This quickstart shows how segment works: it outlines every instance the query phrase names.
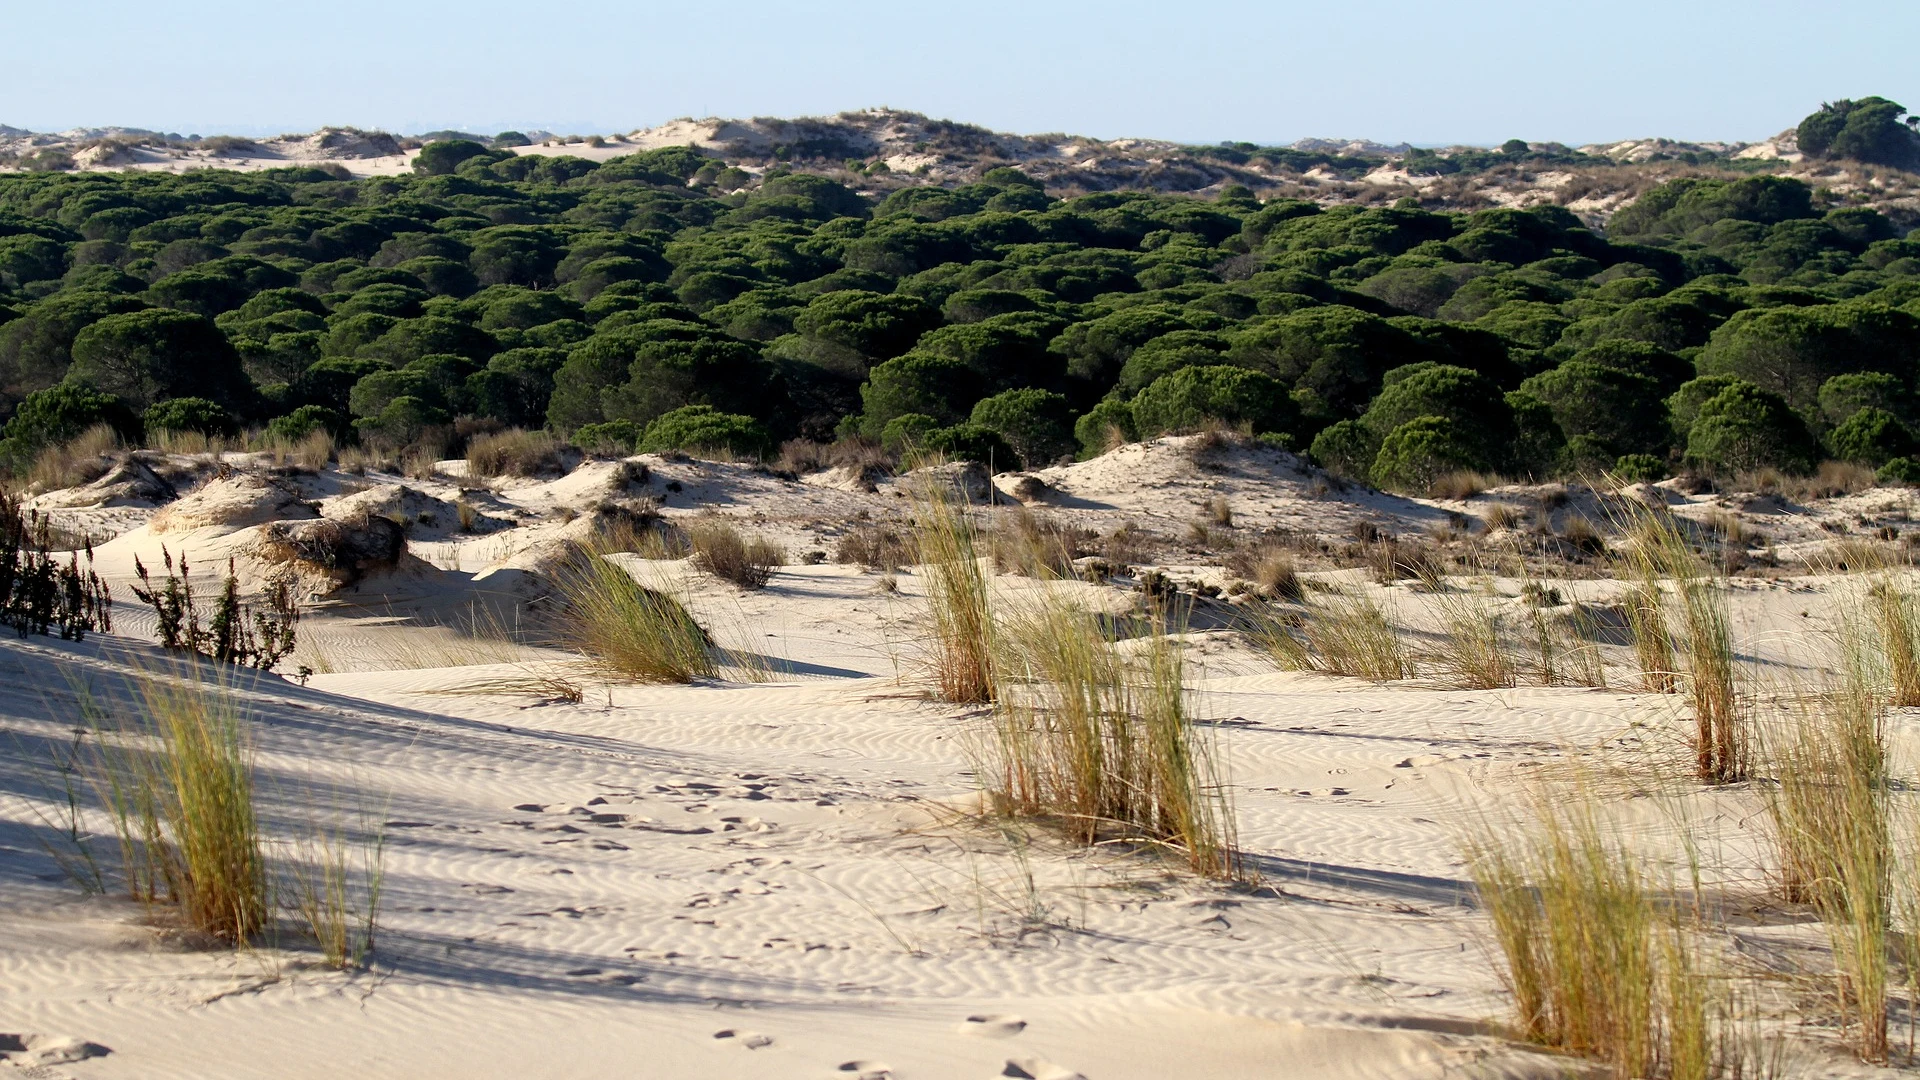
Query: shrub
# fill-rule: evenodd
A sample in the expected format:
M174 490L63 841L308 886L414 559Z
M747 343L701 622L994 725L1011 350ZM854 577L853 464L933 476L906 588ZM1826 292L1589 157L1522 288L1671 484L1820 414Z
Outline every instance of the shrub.
M223 407L207 399L194 397L181 397L159 402L149 407L143 415L143 423L150 437L159 432L194 432L206 435L232 436L238 433L238 423L230 412Z
M628 455L635 453L643 432L640 426L629 420L616 420L607 422L583 425L575 431L572 440L575 446L589 453Z
M1614 476L1624 483L1654 483L1666 477L1669 471L1661 459L1652 455L1644 454L1627 454L1616 459L1612 472Z
M1439 417L1423 416L1401 425L1385 437L1371 469L1372 483L1381 488L1426 494L1439 478L1452 472L1480 468L1483 464L1473 440L1460 430L1457 422Z
M899 454L924 448L930 435L940 428L938 421L923 413L907 413L893 418L882 429L879 436L880 446L888 453Z
M230 559L228 572L204 627L191 583L189 565L183 553L176 575L172 554L161 548L166 576L164 584L156 585L137 555L134 564L139 583L132 590L135 596L155 610L158 642L165 648L198 654L218 661L267 670L292 653L296 645L299 610L289 582L279 578L268 587L259 605L249 605L239 600L237 579Z
M736 454L758 457L772 450L773 441L763 425L749 416L722 412L706 405L689 405L668 412L656 418L647 425L637 445L640 452L657 452L688 449L721 450Z
M303 405L292 412L267 422L266 433L270 438L287 444L298 443L318 430L338 438L352 428L346 417L333 409L318 405Z
M1139 438L1131 404L1120 401L1109 400L1101 402L1075 422L1074 433L1083 458L1097 455Z
M136 439L140 433L140 422L136 415L117 398L74 384L64 384L29 394L19 405L4 429L3 445L8 462L16 469L29 465L43 448L71 441L95 426L104 425L124 439Z
M685 529L692 552L692 561L696 568L748 590L760 589L767 585L776 570L785 560L785 552L777 545L759 536L747 536L729 522L715 519L698 520Z
M1903 456L1890 459L1877 471L1877 479L1883 484L1920 487L1920 461L1912 457Z
M1329 426L1316 435L1308 451L1317 464L1336 475L1365 482L1370 478L1373 463L1379 452L1381 440L1368 428L1354 420L1344 420Z
M996 470L1011 468L1018 463L1019 458L994 430L968 423L931 430L925 434L920 450L950 461L969 461L987 465Z
M970 415L971 424L994 432L1012 449L1021 467L1036 468L1049 464L1061 456L1073 452L1073 439L1069 424L1068 402L1064 395L1040 389L1027 388L1006 391L983 399L975 404Z
M1281 431L1290 426L1295 414L1284 387L1271 377L1260 372L1227 365L1189 367L1155 380L1132 400L1133 414L1139 433L1144 437L1165 433L1197 430L1211 422L1246 425L1257 431Z
M1800 472L1810 471L1814 462L1814 446L1803 422L1781 397L1753 385L1736 382L1701 405L1687 440L1687 456L1709 467L1729 473L1769 466Z
M24 638L31 634L50 635L56 632L64 640L82 641L88 632L111 632L111 597L107 587L93 570L91 546L85 548L86 564L83 570L79 551L70 554L64 567L51 553L51 532L47 521L36 513L28 515L13 497L0 492L0 620Z
M1828 447L1838 460L1864 463L1877 466L1897 457L1906 457L1917 447L1913 432L1889 411L1868 406L1857 411L1828 435Z
M558 440L547 432L531 432L521 429L510 429L505 431L479 435L469 440L466 453L467 475L474 478L505 476L531 477L559 469Z

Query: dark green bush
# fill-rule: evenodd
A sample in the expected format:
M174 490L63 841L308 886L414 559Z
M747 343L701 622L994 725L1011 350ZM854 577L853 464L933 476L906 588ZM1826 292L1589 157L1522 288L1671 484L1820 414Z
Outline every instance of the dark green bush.
M231 413L220 405L204 398L180 397L156 403L148 408L143 416L144 426L149 435L160 431L193 432L209 435L231 436L238 433L239 425Z
M1827 443L1833 457L1840 460L1864 463L1877 466L1897 457L1910 456L1917 446L1912 431L1895 416L1884 409L1869 407L1859 410L1828 434Z
M1801 419L1780 396L1748 383L1736 382L1702 404L1692 425L1687 444L1687 457L1713 470L1731 472L1769 466L1802 473L1811 469L1816 455L1813 441Z
M1371 471L1372 484L1383 489L1426 495L1439 479L1452 472L1480 468L1479 449L1471 435L1455 420L1434 416L1421 416L1397 427L1383 439Z
M708 405L689 405L664 413L648 423L638 445L639 452L659 452L671 450L723 450L747 456L762 456L771 449L772 440L765 428L750 416L721 412Z

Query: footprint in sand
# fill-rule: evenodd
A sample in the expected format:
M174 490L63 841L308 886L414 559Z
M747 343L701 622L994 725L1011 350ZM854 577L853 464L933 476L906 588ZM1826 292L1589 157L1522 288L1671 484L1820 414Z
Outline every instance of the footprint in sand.
M29 1033L0 1033L0 1063L25 1070L27 1075L38 1075L38 1070L51 1066L71 1063L107 1055L112 1052L107 1047L77 1038Z
M1024 1031L1028 1023L1018 1016L1006 1014L977 1014L968 1016L959 1027L960 1031L967 1034L1000 1038L1012 1037Z
M774 1044L774 1039L766 1035L735 1029L723 1029L714 1033L713 1038L717 1040L736 1040L739 1044L750 1050L756 1050L770 1046Z
M866 1060L854 1060L841 1063L838 1067L839 1072L853 1075L854 1080L892 1080L893 1074L890 1066L878 1062Z
M1008 1059L1001 1073L1001 1077L1020 1078L1024 1080L1086 1080L1083 1074L1040 1058Z

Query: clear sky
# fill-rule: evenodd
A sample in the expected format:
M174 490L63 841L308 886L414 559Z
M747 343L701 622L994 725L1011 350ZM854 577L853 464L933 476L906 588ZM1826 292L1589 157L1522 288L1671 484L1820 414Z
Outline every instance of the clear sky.
M1029 0L656 3L645 0L322 0L72 0L51 4L15 1L0 9L8 46L0 57L0 123L42 131L113 124L185 133L276 134L338 123L401 132L543 128L565 132L625 131L682 116L816 115L882 104L1009 131L1273 143L1314 135L1425 143L1495 143L1511 137L1577 143L1656 135L1687 139L1759 140L1792 125L1823 100L1879 93L1920 109L1920 2L1781 3L1774 0L1530 0L1088 3Z

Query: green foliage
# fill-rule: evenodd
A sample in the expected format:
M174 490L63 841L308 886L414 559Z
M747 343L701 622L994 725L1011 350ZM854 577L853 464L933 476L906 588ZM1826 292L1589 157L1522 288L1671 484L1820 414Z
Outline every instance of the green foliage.
M1920 378L1920 246L1887 214L1830 202L1801 181L1765 175L1667 181L1615 214L1603 238L1558 206L1448 214L1411 206L1321 206L1228 188L1216 198L1115 190L1056 201L1019 169L997 168L970 185L897 189L876 208L841 182L806 172L808 159L844 168L849 148L791 144L791 165L757 178L693 147L675 147L594 161L510 152L515 132L492 144L446 132L422 150L410 174L347 182L309 171L0 175L0 418L55 385L107 393L131 412L181 398L207 399L244 426L316 408L335 431L351 411L376 442L468 417L520 427L630 424L633 446L652 422L689 406L753 420L771 439L983 427L1026 463L1215 420L1313 437L1319 458L1365 480L1389 435L1425 415L1451 420L1450 447L1493 469L1532 476L1688 448L1701 407L1739 380L1777 394L1826 436L1868 407L1919 422L1909 388ZM1801 133L1808 153L1886 163L1914 142L1895 103L1866 98L1824 108ZM1410 154L1402 164L1419 175L1599 164L1563 147L1514 143L1500 150ZM1234 144L1182 151L1202 159L1361 176L1381 160Z
M1686 443L1688 457L1713 470L1732 472L1767 466L1802 472L1810 470L1815 458L1815 446L1801 419L1780 396L1747 382L1734 382L1700 405Z
M1898 418L1884 409L1868 407L1859 410L1828 434L1827 443L1832 456L1839 460L1860 462L1877 466L1897 457L1909 456L1917 447L1911 430Z
M1877 479L1881 484L1920 487L1920 461L1910 457L1899 457L1888 460L1877 472Z
M29 463L40 449L76 438L90 428L103 423L110 426L124 438L135 439L141 432L139 419L120 399L79 385L66 384L31 393L20 404L0 435L0 454L10 466L17 468Z
M239 425L233 415L223 407L205 398L179 397L156 403L148 408L143 415L143 423L149 433L161 431L196 432L204 434L230 436L238 433Z
M1382 440L1372 429L1355 420L1343 420L1324 428L1314 437L1309 450L1312 459L1322 467L1338 476L1365 481L1370 479L1373 463L1379 452Z
M353 425L362 441L383 449L395 449L417 442L428 429L447 424L451 418L444 409L433 403L411 395L401 395L391 399L376 413L356 420Z
M628 455L636 452L645 430L630 420L617 420L608 422L583 425L574 432L573 441L576 446L592 452Z
M1669 472L1664 461L1660 458L1649 454L1628 454L1617 458L1611 470L1614 476L1627 483L1654 483L1665 478Z
M303 405L285 415L272 419L266 426L266 433L271 437L286 443L294 443L317 431L326 431L339 439L352 429L348 419L337 411L316 405Z
M889 453L898 454L924 447L930 434L942 426L933 417L918 413L907 413L896 416L887 422L881 430L879 437L883 449Z
M1370 474L1374 485L1383 489L1425 495L1442 476L1454 471L1485 468L1485 460L1471 435L1456 420L1435 416L1420 416L1395 428L1382 440Z
M1131 403L1110 399L1100 402L1074 422L1074 436L1080 447L1080 457L1092 457L1110 448L1116 441L1121 443L1134 441L1140 438Z
M998 433L990 429L968 422L934 429L926 433L918 446L922 450L943 456L950 460L976 461L999 472L1014 467L1018 457Z
M1823 104L1820 110L1804 119L1797 129L1798 146L1803 153L1815 158L1846 159L1911 169L1920 163L1920 135L1900 120L1907 111L1899 104L1878 96Z
M1264 373L1225 365L1186 368L1156 380L1132 400L1134 419L1141 437L1197 430L1212 422L1246 426L1257 432L1285 431L1297 417L1281 383Z
M708 405L688 405L664 413L648 423L638 444L639 452L657 452L682 449L723 450L742 455L762 456L771 448L772 440L764 426L749 416L721 412Z
M972 425L995 432L1012 450L1019 463L1026 468L1041 467L1074 450L1074 442L1068 402L1063 394L1032 388L1005 391L983 399L974 405L969 418ZM1014 458L1006 461L1010 468Z

